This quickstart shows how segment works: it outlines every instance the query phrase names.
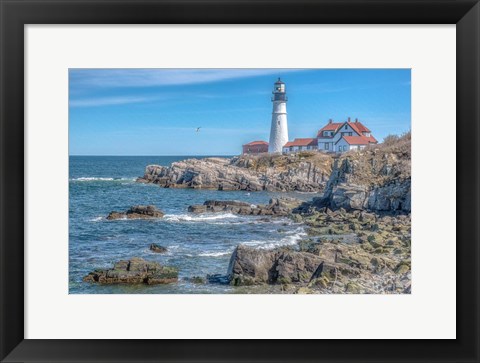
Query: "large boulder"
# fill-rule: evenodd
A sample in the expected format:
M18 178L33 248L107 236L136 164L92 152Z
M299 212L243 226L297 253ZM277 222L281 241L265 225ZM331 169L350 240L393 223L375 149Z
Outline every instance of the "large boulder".
M95 270L83 278L83 282L87 282L103 284L146 284L150 285L155 284L163 284L175 282L178 280L178 271L175 267L163 266L156 262L151 261L147 261L141 258L134 257L129 260L122 260L115 263L112 269L102 270Z
M107 220L128 219L144 219L161 218L165 215L163 212L152 205L145 205L147 206L140 205L136 205L138 206L133 206L125 212L120 212L114 211L110 212L106 218Z
M310 253L301 252L280 248L271 250L259 249L242 245L238 245L231 257L227 273L231 284L238 285L289 283L309 282L313 275L323 261L321 258Z

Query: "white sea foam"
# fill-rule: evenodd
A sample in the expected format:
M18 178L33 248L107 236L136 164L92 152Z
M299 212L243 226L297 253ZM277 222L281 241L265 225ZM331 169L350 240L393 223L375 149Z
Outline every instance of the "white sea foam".
M222 251L218 252L208 252L200 253L199 256L206 257L218 257L226 255L230 255L232 252L233 251Z
M224 213L218 214L213 215L209 214L204 214L192 215L188 214L170 215L165 215L163 219L167 221L176 222L204 222L221 220L230 219L238 219L238 216L230 213Z
M78 181L82 182L95 181L133 181L137 180L134 178L120 178L102 177L80 177L76 178L73 178L69 180L72 181Z
M92 222L97 222L102 220L105 218L102 216L98 216L100 217L96 217L94 218L88 220Z
M290 232L290 234L280 239L275 241L269 240L253 240L242 242L240 243L249 246L256 247L262 249L271 249L282 246L294 245L298 243L301 239L305 237L307 234L303 228L298 228L295 230Z

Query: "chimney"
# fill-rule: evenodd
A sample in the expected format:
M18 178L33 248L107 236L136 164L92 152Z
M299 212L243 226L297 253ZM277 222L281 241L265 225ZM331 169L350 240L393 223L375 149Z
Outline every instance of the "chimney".
M356 118L355 121L355 123L358 123L358 118Z
M350 124L351 119L352 118L348 117L348 121Z
M329 119L329 124L330 124L334 121L332 119Z

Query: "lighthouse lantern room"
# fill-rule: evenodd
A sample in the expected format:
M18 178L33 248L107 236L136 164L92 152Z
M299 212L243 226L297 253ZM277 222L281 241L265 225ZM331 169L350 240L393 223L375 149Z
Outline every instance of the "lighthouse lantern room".
M287 119L286 104L287 100L285 83L279 78L274 85L273 95L272 100L273 106L269 147L269 153L281 153L283 147L288 141L288 130Z

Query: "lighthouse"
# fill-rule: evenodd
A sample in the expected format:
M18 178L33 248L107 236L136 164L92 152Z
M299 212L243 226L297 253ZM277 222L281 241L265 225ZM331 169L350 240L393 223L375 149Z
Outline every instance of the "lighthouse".
M274 87L272 100L273 106L271 126L269 145L268 149L269 153L282 153L282 148L288 141L288 131L287 118L286 105L287 99L286 94L285 83L279 79L274 83Z

